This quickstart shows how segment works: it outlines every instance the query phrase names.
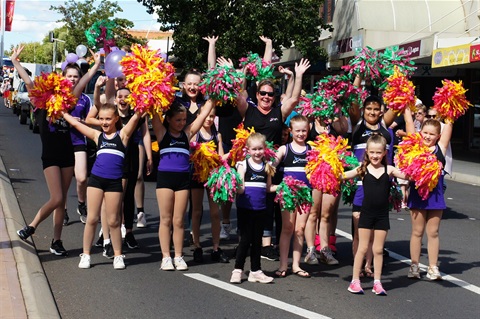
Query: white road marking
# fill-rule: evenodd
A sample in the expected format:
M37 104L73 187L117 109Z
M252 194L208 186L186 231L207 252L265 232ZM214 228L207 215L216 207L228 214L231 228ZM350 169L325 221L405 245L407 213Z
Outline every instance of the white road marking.
M460 287L468 290L480 295L480 287L474 285L462 280L447 274L441 273L443 279L452 283ZM401 262L410 265L412 260L406 257L391 251L387 249L389 256ZM337 229L335 233L352 241L352 235L348 233L341 230ZM419 264L420 269L427 272L428 266L423 264Z
M295 306L260 294L246 289L241 288L235 285L222 281L197 273L193 273L184 275L191 278L230 292L255 301L260 302L273 307L292 313L301 317L307 318L330 319L330 317L324 316L320 314Z

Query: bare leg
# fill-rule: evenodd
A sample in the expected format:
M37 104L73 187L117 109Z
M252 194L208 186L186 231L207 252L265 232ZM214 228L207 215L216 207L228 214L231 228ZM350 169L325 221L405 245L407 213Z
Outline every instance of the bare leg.
M296 215L295 222L295 235L293 238L293 243L292 264L292 268L293 272L301 270L300 265L300 261L303 249L305 226L307 222L308 217L308 213L299 214L301 213L298 209L296 212L292 213L292 215Z
M440 244L439 237L439 229L441 218L442 218L443 210L428 210L427 212L426 231L428 242L427 246L429 263L429 267L438 266L439 244Z
M183 256L183 251L184 229L184 218L188 202L189 190L175 191L175 203L173 211L173 239L174 245L175 257L179 257Z
M410 253L412 264L419 264L420 257L421 251L422 238L425 231L426 222L426 218L427 214L425 210L420 210L412 209L411 212L412 232L410 242Z
M374 230L374 237L372 249L373 250L374 262L374 280L380 280L381 278L383 262L383 251L385 240L386 242L386 237L388 232L384 230Z
M175 197L173 190L162 188L160 189L156 189L157 201L159 209L160 215L159 233L159 237L160 245L163 257L164 258L170 257L170 249L171 229L173 217L173 212Z
M280 262L279 269L284 270L288 269L288 257L291 239L293 234L296 216L296 214L293 214L287 211L282 211L282 230L280 238Z
M204 193L204 188L191 188L191 197L192 211L191 228L193 239L194 244L196 248L201 248L200 239L200 227L202 211L203 206L202 205Z
M87 196L89 197L88 208L88 212L87 219L84 230L83 243L83 253L89 255L90 255L91 248L95 235L99 217L102 209L103 197L103 190L97 188L91 187L87 187Z
M315 245L314 240L315 242L315 237L317 225L318 218L320 213L320 211L322 204L322 192L314 189L312 192L313 204L309 214L308 215L308 219L306 223L305 230L305 240L308 247L314 247Z

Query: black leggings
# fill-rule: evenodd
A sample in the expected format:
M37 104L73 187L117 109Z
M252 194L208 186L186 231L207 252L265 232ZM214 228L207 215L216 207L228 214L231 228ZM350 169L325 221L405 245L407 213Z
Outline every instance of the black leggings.
M237 207L237 223L239 227L239 231L240 241L237 250L236 257L235 268L243 270L249 247L250 251L251 271L256 271L261 270L261 264L260 260L261 256L262 237L266 212L265 210L251 210Z
M135 209L135 188L138 176L139 168L139 160L138 145L133 143L133 146L128 146L134 148L129 154L129 158L124 168L123 178L127 180L123 200L123 209L125 228L128 229L133 229L133 224Z

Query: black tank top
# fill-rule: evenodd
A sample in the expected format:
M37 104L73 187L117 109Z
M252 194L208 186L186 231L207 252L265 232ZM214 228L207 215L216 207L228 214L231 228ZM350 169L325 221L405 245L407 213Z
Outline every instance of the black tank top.
M364 177L363 178L363 185L364 197L362 205L361 212L370 215L383 215L388 214L389 208L390 178L387 172L387 166L385 166L383 174L377 179L376 177L369 173L368 168Z

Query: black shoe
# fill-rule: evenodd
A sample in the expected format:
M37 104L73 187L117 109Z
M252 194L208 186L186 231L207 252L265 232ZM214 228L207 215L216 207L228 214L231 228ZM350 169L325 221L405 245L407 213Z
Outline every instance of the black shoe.
M128 246L128 248L132 249L136 249L138 248L138 244L132 232L127 232L124 239L124 243Z
M35 233L35 228L31 226L26 226L20 230L17 231L17 234L21 239L25 241L26 239Z
M198 247L194 250L193 254L193 258L194 262L199 263L203 263L203 252L202 248Z
M64 217L63 226L67 226L69 223L69 217L67 211L67 209L65 209L65 213Z
M385 257L389 257L389 252L385 249L383 249L383 256Z
M228 263L229 263L229 259L224 253L221 248L217 248L219 249L216 251L212 251L211 255L211 259L213 262Z
M113 259L114 257L114 253L113 248L111 243L104 245L103 254L103 256L109 259Z
M103 243L104 237L103 239L103 234L101 235L100 236L94 245L96 247L103 247Z
M52 243L50 248L50 252L58 256L67 256L68 254L68 253L63 246L63 244L61 240L59 240L53 241L53 239L52 239Z
M87 219L87 208L85 204L81 204L77 206L77 212L80 216L80 221L84 224L86 223Z
M273 246L265 246L261 248L261 258L266 259L272 261L277 261L279 260L279 256L277 252Z

